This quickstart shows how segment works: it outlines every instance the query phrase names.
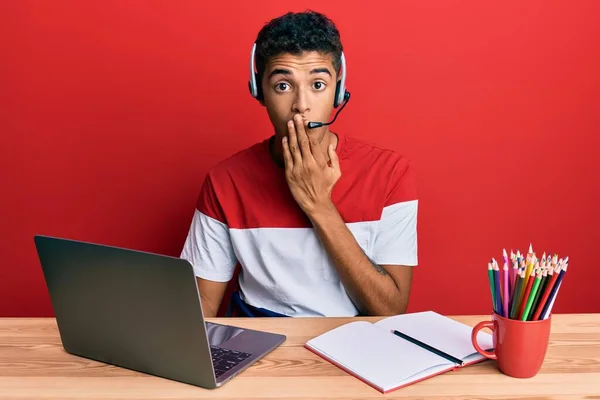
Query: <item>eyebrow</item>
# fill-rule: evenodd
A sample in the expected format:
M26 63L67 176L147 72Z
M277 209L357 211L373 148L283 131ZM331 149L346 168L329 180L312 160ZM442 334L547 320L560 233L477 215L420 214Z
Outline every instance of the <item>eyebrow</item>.
M275 69L269 74L269 78L274 77L272 76L280 74L285 75L291 75L291 71L290 71L286 69Z
M292 74L290 70L277 68L279 69L274 69L269 75L269 79L274 76L279 74L288 76ZM311 74L325 73L331 76L331 73L328 68L320 67L322 68L315 68L310 71L310 75Z
M327 74L330 76L331 76L331 73L328 68L323 68L323 67L321 68L316 68L310 71L310 74L326 73Z

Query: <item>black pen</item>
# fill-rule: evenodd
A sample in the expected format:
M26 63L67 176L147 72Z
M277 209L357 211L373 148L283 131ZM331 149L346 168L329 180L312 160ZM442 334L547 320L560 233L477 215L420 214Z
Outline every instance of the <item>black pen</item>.
M405 339L413 343L440 356L460 365L460 366L464 366L464 361L444 352L437 349L422 342L407 335L396 330L391 331L396 335Z

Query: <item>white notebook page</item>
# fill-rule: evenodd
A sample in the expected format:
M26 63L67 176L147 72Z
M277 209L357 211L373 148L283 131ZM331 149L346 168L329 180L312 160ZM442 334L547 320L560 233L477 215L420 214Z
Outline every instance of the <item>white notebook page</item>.
M342 366L360 376L382 390L388 390L421 377L452 367L454 364L445 359L379 328L368 322L358 321L338 327L319 336L307 342L307 346L311 347Z
M386 318L374 324L380 329L390 333L393 330L397 330L446 353L463 360L467 362L483 358L476 351L471 341L471 337L472 327L466 325L432 311L406 314ZM492 335L486 332L479 331L478 336L478 345L484 349L489 349L493 347Z

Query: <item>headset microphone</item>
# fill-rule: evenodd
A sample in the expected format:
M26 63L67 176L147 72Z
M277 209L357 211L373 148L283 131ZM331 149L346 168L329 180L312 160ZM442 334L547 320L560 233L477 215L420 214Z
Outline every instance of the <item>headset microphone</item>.
M344 101L341 107L336 113L332 121L326 123L322 122L309 122L307 126L308 129L312 129L333 124L337 118L339 114L344 108L350 99L350 92L346 90L344 97Z

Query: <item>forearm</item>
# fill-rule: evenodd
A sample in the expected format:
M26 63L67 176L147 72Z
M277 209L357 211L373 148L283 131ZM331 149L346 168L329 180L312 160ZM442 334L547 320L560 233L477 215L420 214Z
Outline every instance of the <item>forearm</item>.
M317 234L336 268L341 281L350 297L361 313L369 315L393 315L403 313L406 309L406 302L395 282L382 267L372 262L364 253L333 204L333 202L317 212L311 213L310 218Z
M227 282L217 282L204 279L197 277L197 284L203 311L205 317L216 317L218 313L223 297L227 287Z

